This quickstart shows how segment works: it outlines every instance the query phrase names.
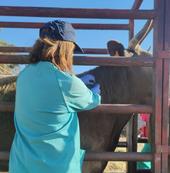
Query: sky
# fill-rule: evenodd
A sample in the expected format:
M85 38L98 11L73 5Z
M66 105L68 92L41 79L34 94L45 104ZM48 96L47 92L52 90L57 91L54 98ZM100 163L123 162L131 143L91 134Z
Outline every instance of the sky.
M39 7L43 7L78 8L86 8L119 9L130 9L135 1L133 0L56 0L30 0L26 1L22 0L0 0L0 6L20 6ZM95 30L76 30L77 43L83 48L106 48L107 41L112 39L117 40L122 43L123 43L126 48L128 44L128 31ZM0 40L6 41L7 43L12 44L16 46L24 46L28 47L32 46L35 41L38 37L38 29L18 29L0 28ZM129 20L97 19L82 19L60 18L49 18L27 17L14 17L0 16L0 21L15 21L22 22L20 21L29 22L47 22L51 20L59 19L67 21L71 23L103 23L114 24L120 23L127 24ZM152 31L144 41L141 48L147 49L151 46L153 41L152 36ZM153 9L153 0L144 0L140 9ZM74 66L74 72L79 73L95 67L93 66ZM138 32L143 25L146 20L135 20L135 33Z

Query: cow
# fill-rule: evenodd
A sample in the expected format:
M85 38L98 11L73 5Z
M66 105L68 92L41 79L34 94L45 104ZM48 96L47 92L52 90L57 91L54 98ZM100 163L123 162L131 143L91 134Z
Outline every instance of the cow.
M102 98L102 103L109 104L124 104L128 103L135 104L151 104L152 96L152 67L109 67L101 66L78 75L78 77L83 78L83 76L89 75L94 77L90 82L99 84ZM119 138L121 132L123 128L132 116L132 115L127 113L123 115L115 114L93 114L89 112L82 112L78 114L80 123L81 141L81 147L89 151L114 151L117 145ZM14 132L13 121L13 113L5 113L1 112L0 131L0 139L4 139L0 143L0 151L9 151L11 145ZM83 165L83 173L101 173L105 167L107 162L91 162L85 161ZM6 101L15 102L15 87L13 87L6 93L5 93L1 99L1 101ZM129 53L138 55L136 46L140 43L136 41L136 37L130 43L134 46L132 52L132 46L129 46L127 50L123 51L129 51Z
M100 86L102 99L102 103L109 104L128 104L126 103L135 104L151 104L152 92L152 69L149 67L113 67L99 67L95 69L88 71L88 75L90 74L94 76L96 81ZM119 138L121 132L123 128L130 119L132 115L130 114L118 115L120 114L99 114L101 115L95 114L93 115L90 113L85 114L81 113L79 115L80 127L81 137L82 137L81 141L82 147L88 150L93 151L114 151L117 145ZM86 172L96 173L104 169L106 162L94 162L90 163L85 161L84 165L87 170L87 165L93 165L88 169L95 169L90 172L89 170ZM148 84L143 86L143 83Z
M139 104L151 104L152 96L152 67L106 67L98 67L94 69L79 75L80 78L85 78L86 75L89 80L84 83L96 83L100 88L102 99L102 103L109 104L124 103ZM81 143L83 147L91 151L114 151L118 143L121 132L123 128L133 115L129 114L124 115L114 114L108 114L92 115L89 113L86 115L79 114L80 125L80 129L82 136ZM123 45L117 41L113 40L108 41L107 45L109 54L112 56L123 56L127 57L138 56L146 56L151 57L152 55L148 52L140 48L140 44L141 42L151 29L153 24L153 20L148 20L140 32L131 40L127 49L125 49ZM96 173L100 173L106 166L107 162L84 162L84 172ZM93 129L98 130L93 132Z

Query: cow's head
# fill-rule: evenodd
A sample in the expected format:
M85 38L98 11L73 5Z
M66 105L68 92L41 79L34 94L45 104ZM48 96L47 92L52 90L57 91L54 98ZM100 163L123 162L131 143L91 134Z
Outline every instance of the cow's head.
M151 56L151 54L147 51L143 50L140 46L140 45L144 39L148 34L152 28L153 26L153 20L148 20L140 31L129 41L128 47L126 50L124 47L121 43L115 40L111 40L107 42L107 46L108 52L111 56L123 56L127 57L138 56Z
M125 49L123 45L117 41L115 40L111 40L107 42L107 45L108 51L111 56L124 56L125 55L124 52Z
M123 45L124 44L122 44L119 42L115 40L111 40L107 42L107 46L108 52L110 55L111 56L118 56L133 57L131 56L136 55L136 52L132 49L125 49Z

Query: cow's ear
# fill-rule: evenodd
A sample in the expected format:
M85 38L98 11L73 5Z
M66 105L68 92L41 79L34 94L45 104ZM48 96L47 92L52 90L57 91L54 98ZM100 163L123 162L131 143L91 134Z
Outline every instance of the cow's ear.
M125 49L123 45L117 41L115 40L111 40L107 42L107 46L108 52L110 55L111 56L116 56L116 51L118 54L118 56L124 56L124 51Z

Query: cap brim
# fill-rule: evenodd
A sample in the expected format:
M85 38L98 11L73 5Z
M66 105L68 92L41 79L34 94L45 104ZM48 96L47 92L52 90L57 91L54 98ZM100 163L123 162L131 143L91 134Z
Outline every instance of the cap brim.
M75 45L74 53L84 53L83 49L79 47L76 43L74 43Z

